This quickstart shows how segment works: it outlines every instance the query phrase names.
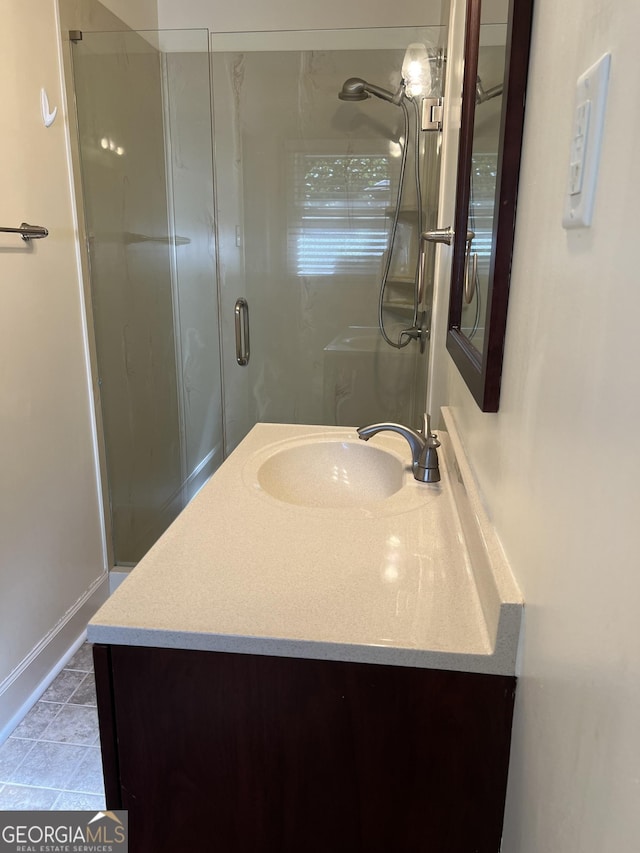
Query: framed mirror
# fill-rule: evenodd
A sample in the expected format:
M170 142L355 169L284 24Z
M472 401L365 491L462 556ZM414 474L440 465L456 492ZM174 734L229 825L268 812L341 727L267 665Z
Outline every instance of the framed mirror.
M453 243L454 247L447 341L447 348L480 408L488 413L498 411L506 324L529 54L533 0L467 0L465 59Z

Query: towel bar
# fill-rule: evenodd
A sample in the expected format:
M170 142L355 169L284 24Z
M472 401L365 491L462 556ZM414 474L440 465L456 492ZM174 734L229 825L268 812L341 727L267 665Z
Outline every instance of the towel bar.
M0 227L0 232L7 233L19 233L23 240L28 241L32 239L40 239L48 236L49 231L45 227L29 225L27 222L22 222L19 228Z

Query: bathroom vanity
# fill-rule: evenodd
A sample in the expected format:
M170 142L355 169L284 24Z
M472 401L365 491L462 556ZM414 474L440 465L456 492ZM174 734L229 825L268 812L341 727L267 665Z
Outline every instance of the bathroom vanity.
M497 853L500 847L515 685L515 661L523 600L477 496L450 411L445 413L448 431L440 433L442 482L425 485L412 480L408 445L399 435L381 434L364 445L354 431L338 428L259 424L255 428L92 620L87 637L93 642L108 809L128 808L132 850L138 853L196 850L246 853L419 853Z

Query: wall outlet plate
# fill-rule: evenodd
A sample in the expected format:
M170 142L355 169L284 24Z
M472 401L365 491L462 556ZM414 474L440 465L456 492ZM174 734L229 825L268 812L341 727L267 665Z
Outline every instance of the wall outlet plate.
M611 54L607 52L578 78L577 85L568 179L562 224L565 229L587 227L591 225L599 159L604 126L604 118L610 66Z

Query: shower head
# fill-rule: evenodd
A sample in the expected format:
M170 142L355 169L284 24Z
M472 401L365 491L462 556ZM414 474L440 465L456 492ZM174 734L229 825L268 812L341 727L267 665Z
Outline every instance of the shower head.
M362 101L373 95L396 105L400 104L404 90L402 84L397 92L393 93L385 89L369 83L360 78L354 77L346 80L338 94L339 99L346 101Z
M365 89L366 84L365 81L359 78L349 78L344 83L341 90L338 94L338 98L345 101L360 101L365 100L370 96Z

